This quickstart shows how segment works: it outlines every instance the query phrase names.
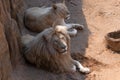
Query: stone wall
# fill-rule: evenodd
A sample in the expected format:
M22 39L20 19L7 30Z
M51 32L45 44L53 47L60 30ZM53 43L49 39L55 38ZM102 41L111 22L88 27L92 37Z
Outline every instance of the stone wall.
M24 10L24 5L23 0L0 0L0 80L11 80L11 73L13 69L18 64L22 62L21 56L20 51L21 53L20 35L20 28L22 28L18 26L22 26L22 12L25 12L21 10ZM16 23L21 23L21 25L19 24Z

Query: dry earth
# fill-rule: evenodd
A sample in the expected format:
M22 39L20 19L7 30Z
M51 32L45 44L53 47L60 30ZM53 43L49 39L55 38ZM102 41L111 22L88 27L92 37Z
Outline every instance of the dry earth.
M120 75L119 77L120 71L120 54L118 53L116 53L106 48L104 36L109 32L117 30L120 30L120 12L119 13L120 7L120 0L84 0L83 5L83 10L87 23L88 27L89 25L89 30L91 31L91 35L89 37L89 45L86 51L86 56L89 56L95 59L101 63L105 65L106 66L99 67L99 69L98 70L94 70L88 75L87 80L120 80Z
M74 73L54 74L41 70L39 70L29 65L18 65L18 67L14 70L13 74L14 80L120 80L120 54L112 51L106 48L105 39L104 37L108 32L120 29L120 25L119 27L120 21L120 0L76 0L66 0L66 3L68 7L71 12L71 19L67 22L71 22L83 24L85 26L85 30L83 31L79 31L79 33L76 37L72 38L71 45L72 43L72 48L71 52L73 57L74 58L81 61L84 65L90 67L91 69L91 73L86 75L85 74L77 73L79 72ZM34 6L41 6L45 5L49 6L51 3L51 1L56 1L54 0L25 0L27 5L28 5L28 8ZM58 1L60 0L55 0Z

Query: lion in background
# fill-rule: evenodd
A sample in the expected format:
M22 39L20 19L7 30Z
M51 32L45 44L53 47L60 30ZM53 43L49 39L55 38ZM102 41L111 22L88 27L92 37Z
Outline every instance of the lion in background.
M33 7L26 10L25 13L24 18L25 16L24 22L25 20L25 26L29 29L34 32L40 32L47 28L52 27L58 25L62 25L67 26L68 32L72 37L73 34L73 36L77 34L77 29L82 30L84 28L83 25L78 24L74 24L70 23L72 24L67 24L65 23L65 19L68 19L70 17L70 13L68 9L65 4L65 1L62 2L64 3L61 3L53 4L52 7Z
M25 47L24 55L26 59L27 60L31 63L35 65L39 68L45 69L52 72L67 72L65 71L70 72L75 72L77 68L80 72L87 73L91 72L90 71L89 68L86 68L82 66L79 62L73 59L72 58L70 52L70 38L67 32L67 30L65 26L61 26L59 25L55 27L53 27L46 29L37 35L38 36L33 37L29 35L24 35L24 37L22 37L22 41L26 48ZM30 40L25 40L28 39Z

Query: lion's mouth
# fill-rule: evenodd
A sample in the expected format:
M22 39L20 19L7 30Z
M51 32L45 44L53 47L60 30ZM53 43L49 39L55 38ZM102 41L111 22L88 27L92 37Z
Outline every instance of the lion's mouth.
M65 53L67 50L68 49L63 49L59 52L61 53Z

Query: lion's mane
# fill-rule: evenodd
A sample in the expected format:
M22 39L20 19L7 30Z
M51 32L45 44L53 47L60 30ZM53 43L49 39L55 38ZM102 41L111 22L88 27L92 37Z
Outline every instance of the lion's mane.
M69 36L64 28L62 29L63 28L59 29L55 29L55 31L53 28L49 28L47 29L46 29L42 32L38 34L35 38L26 45L25 54L24 52L25 57L30 63L35 64L38 68L42 68L47 70L50 71L55 72L59 72L70 71L68 70L72 67L69 66L72 66L71 61L72 57L71 59L70 52L70 40ZM54 38L52 36L56 30L57 33L60 33L64 35L67 39L67 43L68 49L66 54L61 54L55 51L53 47L53 46L50 41L52 39L50 38ZM44 38L46 35L47 39Z

